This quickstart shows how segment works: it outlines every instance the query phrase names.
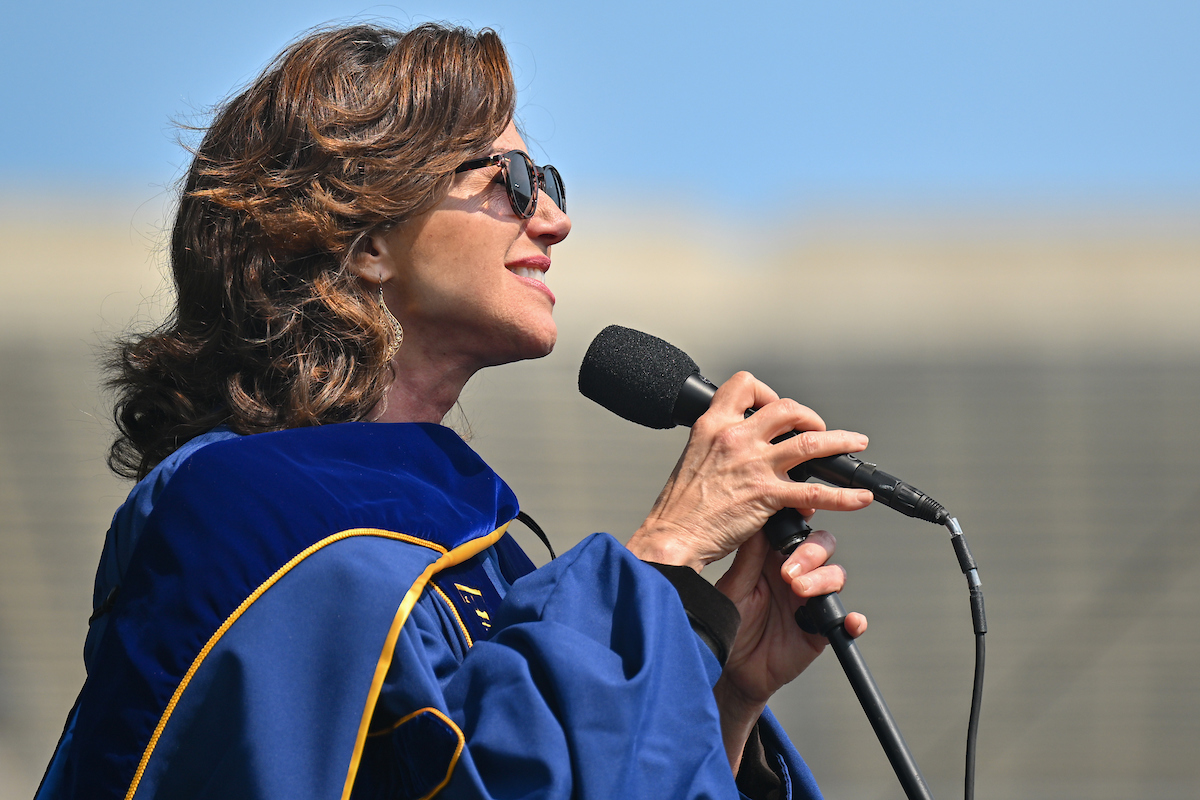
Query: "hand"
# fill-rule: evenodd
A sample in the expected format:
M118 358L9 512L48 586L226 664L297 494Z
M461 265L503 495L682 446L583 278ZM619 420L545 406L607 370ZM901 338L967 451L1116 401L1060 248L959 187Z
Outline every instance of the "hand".
M772 693L798 676L822 651L828 641L820 635L806 633L795 623L794 615L805 599L842 590L846 573L840 565L826 563L835 551L835 538L826 531L815 531L785 560L781 554L771 549L764 534L755 535L740 548L729 570L717 582L716 587L734 602L741 615L741 625L722 674L714 690L720 714L725 745L735 774L745 742ZM853 638L865 632L868 623L861 613L849 613L843 625Z
M780 508L854 510L868 505L873 498L869 490L836 488L814 483L794 482L786 471L811 458L862 451L868 443L865 435L844 431L826 431L824 422L814 411L791 400L781 400L769 387L746 372L736 374L718 390L708 411L696 421L684 452L648 517L627 545L639 558L664 564L687 565L698 571L737 549ZM794 429L803 433L772 445L772 439ZM744 418L746 408L760 409L752 417Z

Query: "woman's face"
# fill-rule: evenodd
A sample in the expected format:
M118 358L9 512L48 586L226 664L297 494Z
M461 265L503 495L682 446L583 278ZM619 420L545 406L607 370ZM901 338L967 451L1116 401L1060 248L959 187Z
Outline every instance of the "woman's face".
M552 350L558 333L551 313L556 299L544 282L551 263L551 246L568 236L572 223L544 191L540 193L535 216L523 220L513 212L497 165L457 174L448 195L437 207L388 233L384 240L395 276L384 284L385 299L406 330L400 358L422 356L436 363L458 363L473 369L546 355ZM511 123L484 156L526 147Z

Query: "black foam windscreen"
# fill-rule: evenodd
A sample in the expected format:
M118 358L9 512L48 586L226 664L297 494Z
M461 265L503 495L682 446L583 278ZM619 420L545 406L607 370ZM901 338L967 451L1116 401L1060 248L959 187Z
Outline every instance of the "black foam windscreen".
M666 429L676 426L672 413L681 388L690 375L699 373L699 368L686 353L665 341L649 334L611 324L600 332L591 343L580 368L579 387L582 394L625 419L651 428Z

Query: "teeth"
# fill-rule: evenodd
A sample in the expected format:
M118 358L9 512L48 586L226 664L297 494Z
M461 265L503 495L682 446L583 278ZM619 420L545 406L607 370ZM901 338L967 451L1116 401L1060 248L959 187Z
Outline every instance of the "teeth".
M544 284L545 282L544 278L545 274L544 270L535 269L530 267L521 267L520 266L510 268L514 273L520 276L533 279Z

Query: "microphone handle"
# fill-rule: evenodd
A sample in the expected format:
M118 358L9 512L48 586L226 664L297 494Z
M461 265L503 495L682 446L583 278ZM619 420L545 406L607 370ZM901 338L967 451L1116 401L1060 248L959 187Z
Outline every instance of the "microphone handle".
M940 525L947 521L950 515L941 505L923 492L878 468L874 463L863 461L849 453L812 459L797 466L787 473L793 480L801 481L814 477L836 486L869 489L877 501L905 515ZM789 433L780 438L788 438L796 433Z

